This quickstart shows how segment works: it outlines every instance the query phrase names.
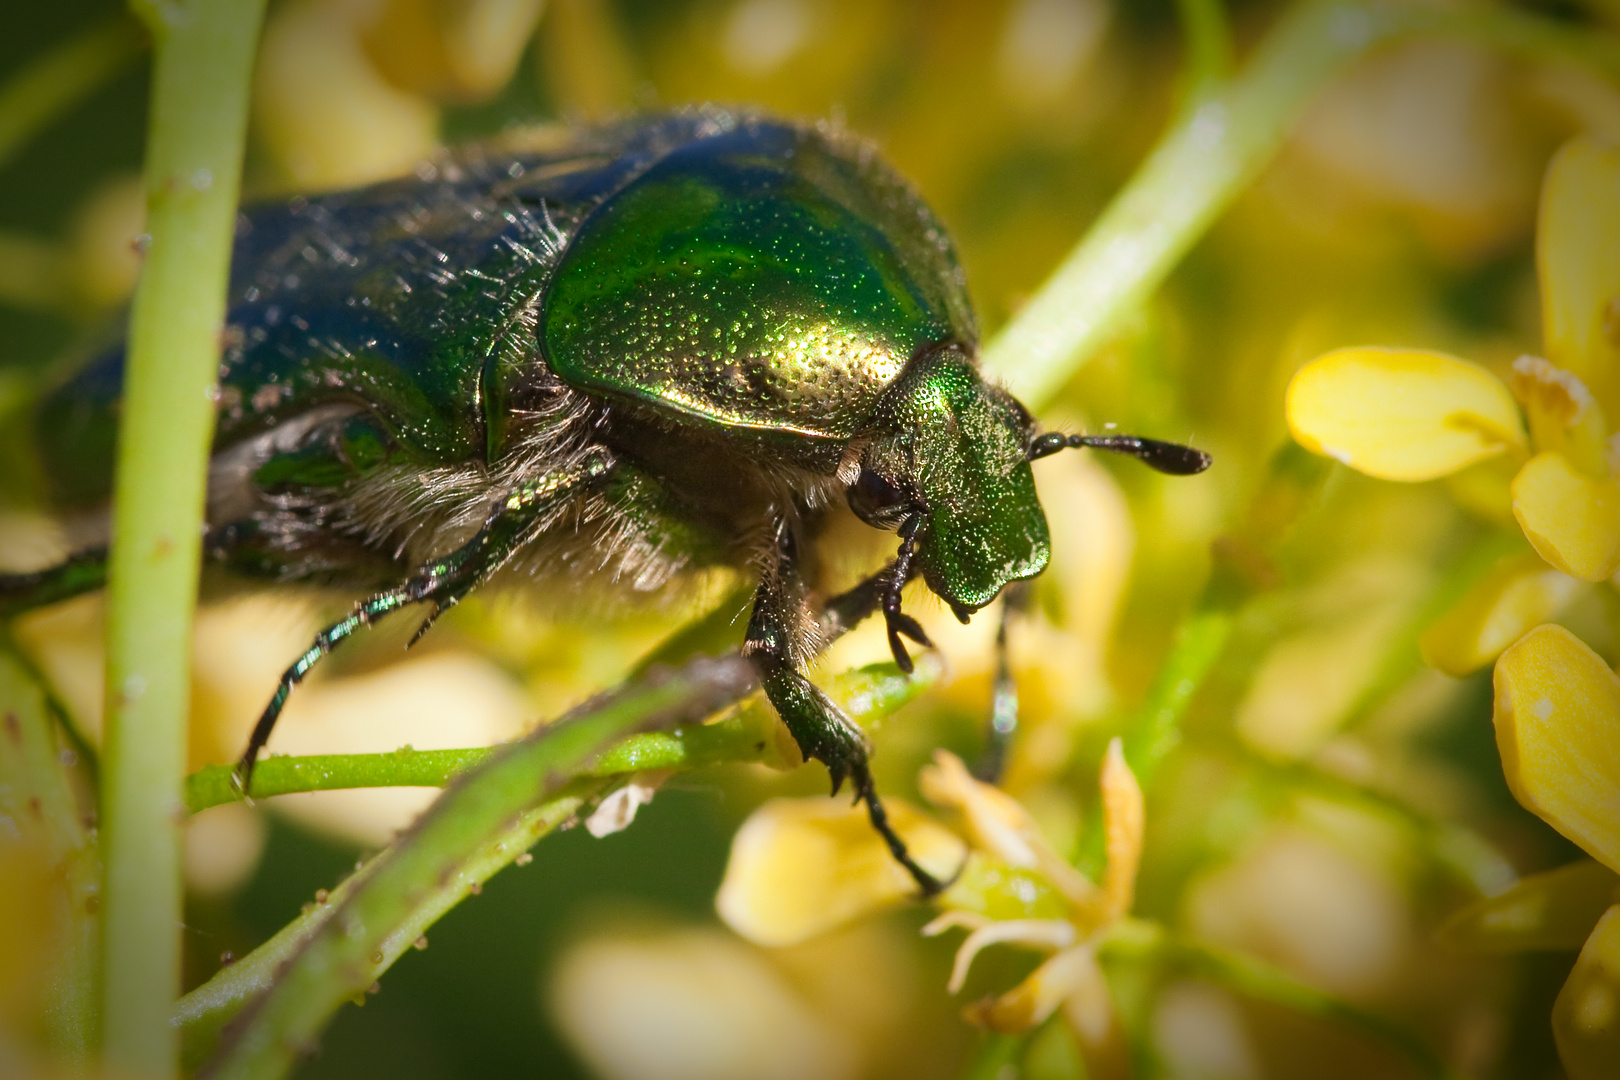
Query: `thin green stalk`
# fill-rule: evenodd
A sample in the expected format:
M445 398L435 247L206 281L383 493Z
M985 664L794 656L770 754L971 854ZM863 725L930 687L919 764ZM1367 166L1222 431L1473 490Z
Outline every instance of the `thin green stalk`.
M255 997L270 990L284 964L305 948L389 853L391 848L373 858L305 911L252 953L227 966L206 983L185 995L176 1005L172 1023L181 1030L183 1064L194 1071L217 1049L223 1027ZM449 910L547 834L568 821L610 785L606 780L578 780L561 788L553 797L518 817L517 822L461 864L458 872L422 893L377 953L370 954L360 969L360 979L375 981L410 947L421 947L427 930Z
M1018 1075L1017 1063L1029 1040L1028 1034L1012 1035L986 1032L974 1053L970 1055L961 1076L961 1080L1001 1080L1009 1075Z
M1314 504L1333 467L1290 441L1274 453L1262 480L1239 521L1238 531L1217 540L1211 577L1197 603L1178 628L1170 650L1141 707L1125 734L1125 753L1140 782L1147 787L1160 764L1180 744L1182 724L1194 698L1227 644L1242 608L1258 594L1277 584L1278 575L1272 561L1275 549L1303 513Z
M1506 558L1531 549L1518 529L1491 529L1472 541L1465 549L1447 560L1444 570L1420 603L1415 606L1402 626L1389 637L1384 654L1379 660L1371 677L1347 713L1338 730L1349 730L1358 727L1394 692L1405 684L1425 666L1418 643L1423 633L1444 614L1451 609L1480 581Z
M1218 608L1197 611L1187 618L1178 629L1174 643L1150 689L1139 718L1128 733L1125 742L1126 757L1141 783L1147 787L1158 767L1180 742L1182 722L1192 701L1229 639L1234 623L1234 614L1229 610Z
M795 763L783 759L774 712L756 699L720 721L630 736L595 758L582 775L603 777L648 770L685 770L721 763L762 763L785 767ZM256 798L320 790L398 786L443 786L499 751L498 747L419 751L407 746L387 753L267 758L256 765L253 790ZM867 727L898 710L936 683L943 670L937 658L925 654L908 677L889 661L871 665L826 679L823 688L855 722ZM186 808L192 813L242 798L230 766L216 765L198 770L186 779Z
M1402 1025L1301 982L1282 971L1260 961L1207 944L1177 937L1155 924L1133 919L1119 925L1099 949L1102 958L1163 963L1186 973L1208 980L1242 995L1279 1006L1360 1032L1401 1055L1423 1076L1441 1080L1454 1080L1455 1075L1425 1041Z
M438 890L452 889L472 872L472 862L493 857L502 866L524 850L508 845L498 853L494 849L525 814L555 798L612 742L636 731L693 723L736 700L752 683L752 666L740 657L696 661L677 674L618 691L508 747L446 791L405 837L389 849L279 972L268 990L248 1009L199 1076L267 1079L285 1075L314 1042L335 1010L370 987L377 966L417 937L422 904Z
M377 960L374 953L368 975L374 980L445 911L610 786L613 776L652 769L684 769L712 763L758 761L781 766L775 717L757 700L718 722L630 735L589 760L575 779L492 842L469 857L459 874L418 896ZM268 989L282 964L307 942L378 864L375 858L247 957L234 963L181 1000L173 1022L183 1030L185 1064L194 1068L213 1050L222 1028L252 996ZM910 678L886 662L830 679L827 689L855 720L870 724L902 707L937 681L943 666L925 655ZM500 753L500 748L353 756L356 770L383 770L393 783L402 784L417 758L439 762L416 776L419 783L439 783ZM333 776L349 766L336 757L317 759L268 759L255 774L255 791L269 766L333 763ZM220 768L198 783L199 799L229 785L229 771ZM431 768L444 767L443 779L434 779ZM408 759L402 770L398 758Z
M1512 863L1492 842L1471 828L1427 815L1396 795L1377 790L1302 763L1280 765L1254 755L1253 764L1278 781L1288 793L1303 793L1386 816L1410 834L1415 844L1427 852L1431 860L1456 883L1482 897L1496 895L1506 890L1518 879Z
M30 61L0 89L0 168L4 166L29 139L63 113L120 73L139 53L142 43L140 28L129 18L122 15L98 24Z
M191 614L197 590L206 462L215 414L209 391L215 377L247 117L248 92L264 0L188 0L141 8L154 39L155 60L145 176L150 243L132 309L115 481L107 613L107 720L101 798L104 869L103 1046L108 1066L123 1073L155 1078L176 1075L179 1045L168 1019L181 980L180 826L188 702Z
M497 746L422 752L406 747L387 753L268 758L255 767L254 799L308 791L397 786L444 787L461 774L482 764L501 749ZM775 742L774 717L764 708L755 705L719 722L631 736L601 755L583 774L598 778L645 770L690 769L709 764L780 761ZM204 767L187 778L187 810L193 813L242 798L231 765Z
M98 921L93 914L99 888L95 851L83 825L59 755L48 702L39 683L8 647L0 647L0 820L7 820L8 832L48 859L58 883L53 895L59 906L51 927L50 964L43 974L45 1040L62 1066L89 1071L99 1026L96 974ZM45 933L48 927L7 927L11 933Z
M1222 0L1178 0L1176 5L1186 40L1186 58L1183 75L1185 100L1188 106L1195 107L1228 77L1233 61L1233 48L1230 29Z
M1353 3L1313 0L1286 13L1258 47L1241 75L1210 91L1199 105L1180 118L1067 258L1017 316L985 348L982 361L1023 401L1038 411L1107 339L1121 319L1148 299L1191 246L1272 159L1309 102L1352 63L1377 46L1416 35L1468 37L1537 61L1581 64L1620 79L1620 48L1613 39L1514 9L1493 7L1458 10L1405 3Z

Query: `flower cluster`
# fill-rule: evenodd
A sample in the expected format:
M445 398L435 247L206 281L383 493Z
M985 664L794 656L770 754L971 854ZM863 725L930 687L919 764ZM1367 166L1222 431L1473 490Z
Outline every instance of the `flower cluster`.
M922 931L931 937L958 928L970 931L958 949L947 987L952 994L962 991L975 957L992 944L1020 945L1048 957L1015 987L966 1006L963 1016L988 1030L1009 1034L1027 1033L1060 1010L1085 1052L1090 1075L1114 1075L1128 1052L1097 957L1097 946L1126 919L1132 903L1144 829L1143 795L1116 737L1105 755L1100 778L1106 866L1100 882L1093 882L1053 849L1026 808L999 788L975 779L957 756L942 750L920 776L921 790L937 807L956 812L966 844L910 807L896 803L891 812L917 854L931 865L955 865L954 883L934 901L941 911ZM739 834L716 905L731 928L759 944L791 944L906 898L908 883L859 813L826 800L778 800L761 807Z
M1611 1076L1620 1054L1620 853L1620 676L1567 628L1549 622L1585 591L1614 588L1620 565L1620 435L1611 434L1607 417L1620 411L1620 148L1581 138L1565 146L1549 167L1540 208L1537 250L1547 357L1526 355L1513 362L1505 382L1482 367L1440 352L1357 347L1333 352L1303 367L1289 386L1286 414L1297 441L1373 477L1401 481L1464 477L1453 490L1488 515L1515 521L1533 551L1505 558L1429 628L1421 641L1426 660L1458 676L1495 661L1494 723L1504 770L1516 798L1597 860L1532 877L1459 913L1448 929L1453 943L1489 949L1565 947L1585 936L1585 944L1554 1009L1553 1024L1563 1062L1576 1078Z

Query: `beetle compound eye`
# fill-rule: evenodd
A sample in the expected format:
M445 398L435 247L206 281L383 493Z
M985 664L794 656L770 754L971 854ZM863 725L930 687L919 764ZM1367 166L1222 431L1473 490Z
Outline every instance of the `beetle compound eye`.
M854 486L863 502L874 508L891 508L899 505L907 499L904 491L896 484L870 469L863 469Z
M904 488L870 469L863 468L856 481L847 489L847 500L852 510L865 522L879 528L895 528L913 501Z

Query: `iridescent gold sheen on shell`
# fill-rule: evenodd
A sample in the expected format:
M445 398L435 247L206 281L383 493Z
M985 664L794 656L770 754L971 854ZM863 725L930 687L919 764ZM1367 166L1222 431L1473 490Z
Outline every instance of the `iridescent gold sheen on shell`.
M579 228L563 258L543 310L540 341L553 371L581 389L629 397L731 429L752 429L776 438L846 441L860 432L884 391L917 353L937 343L954 340L970 346L974 332L960 274L936 222L911 192L868 156L853 155L811 128L779 128L709 138L672 152L597 209Z

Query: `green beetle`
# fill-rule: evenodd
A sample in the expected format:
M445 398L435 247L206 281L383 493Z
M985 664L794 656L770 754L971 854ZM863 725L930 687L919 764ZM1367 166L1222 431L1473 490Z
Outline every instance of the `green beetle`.
M835 792L847 778L892 849L926 892L941 885L912 861L884 818L860 732L802 671L831 633L881 610L897 664L912 669L901 635L927 646L923 629L900 609L901 588L916 574L963 620L1048 563L1050 541L1029 462L1067 446L1094 445L1131 453L1165 472L1199 472L1209 459L1192 449L1130 437L1038 435L1028 411L975 368L976 331L961 272L943 228L924 204L865 144L832 128L715 110L697 111L456 153L402 181L248 210L239 218L208 500L208 556L243 574L376 590L316 640L284 675L239 765L244 785L290 691L341 639L397 609L424 602L431 620L491 576L550 581L566 592L595 577L627 591L655 591L691 569L730 565L759 579L744 647L768 696L806 756L827 764ZM112 351L42 398L35 436L58 503L91 523L84 553L44 573L0 578L0 608L17 611L98 586L105 563L94 533L110 489L112 433L122 382L122 350ZM840 499L870 526L898 531L897 557L847 594L819 603L811 555L821 521Z

